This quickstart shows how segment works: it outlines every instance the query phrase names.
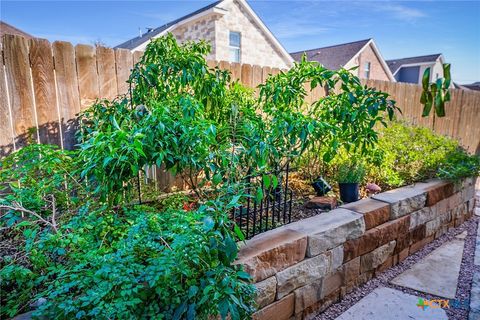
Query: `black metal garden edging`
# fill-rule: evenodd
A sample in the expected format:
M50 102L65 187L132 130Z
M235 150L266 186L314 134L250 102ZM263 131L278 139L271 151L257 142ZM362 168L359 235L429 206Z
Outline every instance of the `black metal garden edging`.
M289 223L291 223L293 197L293 193L288 187L290 169L288 164L285 169L276 171L272 173L279 178L278 184L274 189L271 185L266 189L261 175L252 179L257 180L251 183L253 186L257 182L261 187L264 196L262 200L258 202L255 199L257 186L250 187L250 196L244 204L232 210L231 217L242 231L246 239L249 239L256 235Z

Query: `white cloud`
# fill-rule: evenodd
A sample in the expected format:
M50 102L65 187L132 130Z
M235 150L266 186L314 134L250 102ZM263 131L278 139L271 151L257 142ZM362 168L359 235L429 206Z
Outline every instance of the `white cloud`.
M305 23L298 23L292 22L294 23L278 23L274 25L269 26L272 30L276 37L285 39L289 38L293 38L301 36L315 35L328 32L331 28L319 26L315 24Z
M96 43L102 43L108 46L114 46L126 40L118 37L102 36L78 35L52 34L44 33L45 34L39 33L41 34L34 34L40 38L44 38L50 41L65 41L70 42L74 45L79 44L87 44L92 45Z
M426 17L426 14L418 9L408 7L404 5L400 4L388 3L382 2L380 3L376 3L375 8L378 11L382 11L391 14L395 19L411 22L416 20L420 18Z

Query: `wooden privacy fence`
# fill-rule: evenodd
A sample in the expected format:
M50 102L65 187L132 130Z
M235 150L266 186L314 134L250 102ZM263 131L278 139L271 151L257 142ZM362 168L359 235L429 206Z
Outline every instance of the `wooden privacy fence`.
M128 87L127 80L131 69L141 56L141 52L131 52L127 50L88 46L80 44L75 46L67 42L57 41L52 43L43 39L26 39L20 36L6 35L2 39L0 57L1 64L0 69L0 157L10 153L28 143L30 139L43 143L55 144L65 148L72 148L74 144L73 134L76 128L75 115L89 106L98 98L113 98L120 94L126 93ZM446 106L446 118L421 118L422 106L419 102L422 89L417 85L370 80L365 84L389 93L403 112L403 118L413 123L431 128L437 132L456 138L471 152L478 151L480 139L480 92L451 89L452 99ZM279 69L234 63L209 61L210 66L218 65L220 68L230 70L234 79L238 79L247 86L254 87L265 81L268 75L279 73ZM306 100L313 101L324 95L324 88L316 88Z
M413 84L401 83L395 83L384 81L372 80L362 81L370 86L390 94L392 98L402 110L402 114L398 116L411 123L429 128L440 134L448 136L458 140L465 149L472 153L480 154L480 91L454 89L450 89L451 101L447 102L445 106L446 117L435 117L433 109L429 117L421 117L423 106L420 102L420 98L422 90L421 86Z

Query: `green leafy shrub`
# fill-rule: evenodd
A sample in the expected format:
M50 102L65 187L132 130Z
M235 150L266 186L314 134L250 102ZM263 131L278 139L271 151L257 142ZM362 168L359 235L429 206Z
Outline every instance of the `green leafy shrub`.
M158 203L162 210L173 209L177 209L181 208L186 204L192 201L192 199L188 197L184 194L178 193L180 194L174 194L168 195L159 200Z
M340 178L337 174L339 170L347 175L351 172L348 167L360 161L365 166L365 180L379 185L385 190L391 189L436 177L456 181L462 178L480 175L480 160L478 156L470 155L460 147L458 142L450 138L435 133L427 128L414 126L401 122L389 122L388 127L382 128L378 131L378 142L376 147L363 154L350 152L343 148L339 149L332 161L328 162L320 161L317 167L310 167L306 166L307 161L303 159L298 159L298 166L304 169L299 170L306 180L313 176L324 176L330 181L334 181ZM307 153L303 156L314 158L315 154ZM345 163L345 170L341 169Z
M7 157L0 162L0 204L14 202L32 210L43 216L51 214L52 205L55 205L55 209L60 212L66 211L70 208L75 208L75 204L84 193L74 174L74 153L62 150L55 146L35 144L32 144ZM11 223L17 221L13 215Z
M480 175L480 157L468 155L463 149L457 148L455 151L451 152L446 156L444 160L440 165L437 174L437 176L444 179L449 180L455 181L463 178Z
M141 207L121 210L116 213L102 210L81 213L59 229L58 233L31 234L27 237L37 245L26 250L31 268L14 265L8 265L2 269L2 292L9 292L5 309L2 314L14 314L18 307L10 304L20 303L30 296L30 291L36 286L37 297L44 297L48 300L37 313L47 318L96 318L100 319L125 318L194 319L216 314L224 316L228 313L235 319L246 318L253 310L253 287L248 284L249 276L238 267L231 265L237 254L237 245L230 232L231 224L217 209L229 210L219 202L207 204L188 214L183 211L173 211L157 212L151 208Z
M70 317L107 319L116 318L134 318L185 319L205 318L209 315L219 314L225 317L229 312L233 319L245 318L253 311L252 302L253 287L248 284L249 275L232 265L237 253L237 247L234 239L230 236L228 219L218 218L221 214L211 211L212 207L204 206L197 211L186 214L182 211L169 211L158 213L144 207L124 212L132 224L126 228L122 237L105 242L94 241L94 245L84 246L77 251L68 250L68 263L63 264L50 274L45 295L47 302L38 313L44 316L66 318ZM86 243L91 241L91 234L83 235L75 231L68 236L77 238L77 242ZM62 282L54 281L58 276L62 277Z
M336 178L337 182L342 183L361 183L365 177L366 171L364 165L360 163L354 162L343 162L338 166L337 171Z
M389 127L381 130L377 153L371 157L368 178L376 183L390 188L413 183L438 176L444 178L455 180L468 176L473 176L479 173L478 156L469 156L465 151L461 149L457 141L435 133L428 128L412 126L401 123L392 123Z

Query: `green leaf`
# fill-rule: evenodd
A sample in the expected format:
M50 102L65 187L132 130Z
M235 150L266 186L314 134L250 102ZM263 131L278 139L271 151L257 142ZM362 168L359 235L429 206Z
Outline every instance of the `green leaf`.
M238 203L239 199L243 196L239 195L235 195L237 196L234 196L227 206L227 208L237 207L238 205Z
M278 180L277 176L273 175L272 178L272 186L275 190L277 188L278 184Z
M218 185L222 180L222 175L219 173L218 173L214 175L212 181L212 182L214 185Z
M444 102L446 102L450 101L451 97L450 92L449 90L446 90L444 98Z
M436 95L435 106L436 115L439 117L444 117L445 115L445 110L443 97L440 92Z
M215 224L214 220L210 216L206 216L203 220L204 226L204 231L208 232L214 228Z
M227 236L225 240L225 250L227 257L230 262L233 262L237 256L238 250L236 242L229 236Z
M264 175L262 176L263 182L263 184L265 189L269 189L271 183L271 179L268 175Z
M431 93L429 92L424 93L426 94L427 98L422 112L422 116L425 117L429 115L432 107L432 102Z
M227 300L223 299L224 300L221 300L218 306L222 320L226 320L228 313L228 311L229 305Z
M197 304L193 303L189 305L187 313L187 320L192 320L196 319L196 305Z
M427 93L428 92L422 91L421 98L420 97L420 102L421 104L425 104L427 101Z
M121 129L118 124L115 117L112 118L114 119L112 119L114 127L118 130L122 130Z
M182 316L185 312L187 307L187 302L185 301L183 301L175 310L173 317L174 320L180 320Z
M189 288L188 295L189 299L193 298L197 293L199 289L198 287L194 285Z
M445 80L450 82L451 80L451 71L450 73L451 64L449 63L444 63L443 66L443 71Z
M252 279L251 275L248 273L244 271L238 271L237 274L238 277L244 280L248 280L247 281Z
M429 87L430 75L430 67L425 69L422 79L422 84L423 90L427 91Z
M263 200L263 192L261 187L257 187L256 196L255 200L258 204L259 203Z
M236 223L234 226L234 231L240 241L244 241L245 239L245 237L242 231Z

